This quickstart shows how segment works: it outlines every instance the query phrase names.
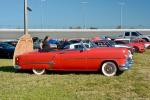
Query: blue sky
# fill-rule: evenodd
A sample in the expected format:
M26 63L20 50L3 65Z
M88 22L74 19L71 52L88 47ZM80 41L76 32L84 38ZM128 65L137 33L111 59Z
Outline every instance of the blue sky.
M32 8L33 12L29 12L29 27L32 28L67 28L71 26L76 27L74 26L78 26L105 28L114 28L119 25L120 25L120 18L121 20L120 13L120 9L121 7L120 2L124 2L123 9L122 25L128 27L134 26L139 27L146 27L144 28L150 27L150 12L149 14L150 6L150 0L28 0L28 5ZM8 27L9 28L16 28L23 27L23 4L24 0L0 0L0 28ZM80 3L82 2L87 2L85 3Z

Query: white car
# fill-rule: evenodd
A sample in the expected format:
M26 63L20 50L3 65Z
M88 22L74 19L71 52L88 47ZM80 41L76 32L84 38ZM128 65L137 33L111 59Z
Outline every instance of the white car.
M71 44L64 47L64 49L81 49L83 45L82 44L82 43L73 43L75 44ZM129 54L129 58L133 61L133 56L130 50L128 50ZM84 43L83 42L84 46L86 46L86 48L90 48L91 47L90 43Z

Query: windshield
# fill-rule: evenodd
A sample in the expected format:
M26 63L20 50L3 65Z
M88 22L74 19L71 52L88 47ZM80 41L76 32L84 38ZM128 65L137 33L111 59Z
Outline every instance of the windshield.
M140 35L143 35L139 32L136 32Z
M95 43L89 40L83 40L83 43L87 43L89 46L89 48L94 48L98 47Z

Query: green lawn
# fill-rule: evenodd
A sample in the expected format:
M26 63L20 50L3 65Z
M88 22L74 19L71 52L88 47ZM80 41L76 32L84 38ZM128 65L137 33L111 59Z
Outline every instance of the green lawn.
M104 99L111 100L111 99L115 100L119 99L126 100L150 100L150 50L147 50L145 53L141 54L135 54L134 57L134 64L131 70L127 71L122 74L118 76L112 77L106 77L98 73L60 73L62 74L56 73L50 73L40 76L35 75L30 73L20 72L21 73L16 73L12 66L12 60L4 59L0 59L0 100L6 100L4 99L15 100L46 100L44 99L53 100L95 100Z

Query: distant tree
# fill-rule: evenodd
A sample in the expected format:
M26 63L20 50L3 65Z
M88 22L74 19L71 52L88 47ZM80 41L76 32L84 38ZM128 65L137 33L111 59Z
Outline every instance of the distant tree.
M71 27L70 25L69 29L73 29L72 25Z
M88 28L91 29L97 29L99 28L93 27Z
M117 29L121 29L122 28L121 25L119 25L115 28Z
M135 29L135 27L131 26L130 29Z
M81 29L81 27L80 26L76 26L74 27L70 26L69 29Z
M82 27L79 26L75 27L75 29L82 29L80 28Z

